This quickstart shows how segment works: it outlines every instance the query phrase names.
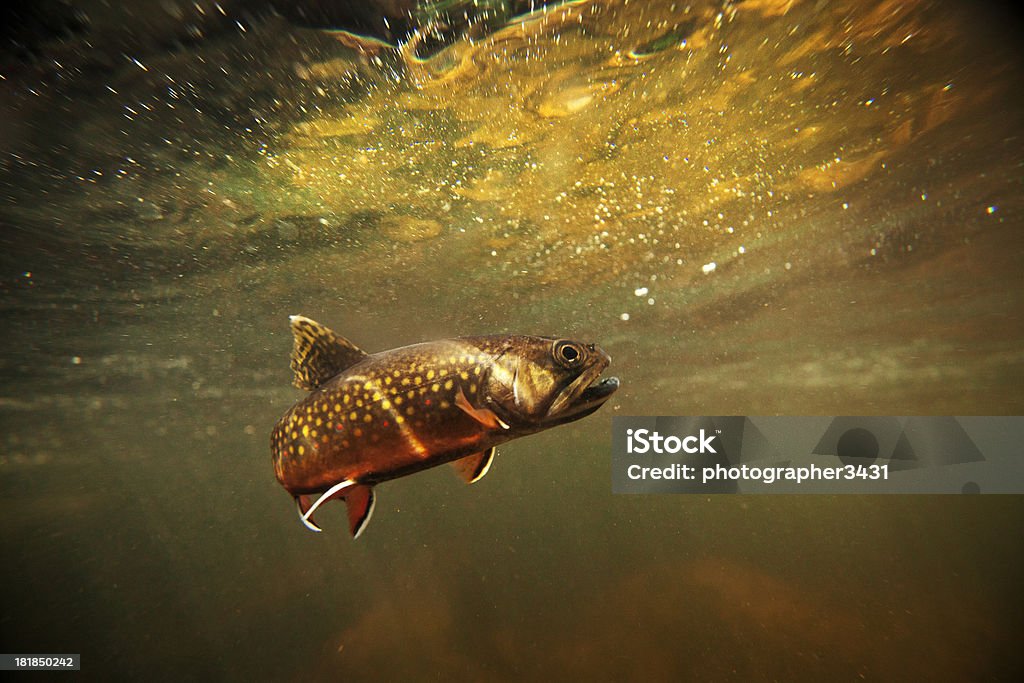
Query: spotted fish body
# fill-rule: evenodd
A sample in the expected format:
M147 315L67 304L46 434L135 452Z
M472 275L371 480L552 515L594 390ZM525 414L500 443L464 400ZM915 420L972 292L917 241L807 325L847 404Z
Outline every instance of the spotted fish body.
M474 482L488 471L497 444L579 419L597 410L618 387L617 378L599 379L611 359L596 346L552 338L511 335L468 337L423 343L368 355L321 324L300 316L291 317L295 345L291 356L296 385L312 392L281 417L271 436L272 458L277 479L296 500L303 524L319 532L312 515L326 501L339 497L347 503L351 533L359 535L373 510L373 485L451 461L464 480ZM314 503L309 496L321 494Z

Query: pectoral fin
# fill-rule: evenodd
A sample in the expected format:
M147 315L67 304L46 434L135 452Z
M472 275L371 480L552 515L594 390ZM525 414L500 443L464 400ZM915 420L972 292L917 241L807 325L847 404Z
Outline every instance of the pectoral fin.
M487 473L492 463L496 448L492 447L485 451L462 458L451 462L451 464L461 478L468 484L474 483L480 479Z
M455 405L480 423L489 428L495 429L499 427L503 429L509 429L509 426L502 421L494 412L487 408L476 408L471 405L466 397L464 392L460 388L455 400Z

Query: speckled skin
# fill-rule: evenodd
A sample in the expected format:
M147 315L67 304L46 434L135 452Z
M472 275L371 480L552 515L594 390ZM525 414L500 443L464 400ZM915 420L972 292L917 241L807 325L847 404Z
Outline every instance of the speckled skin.
M618 385L605 382L601 388L592 387L611 359L596 346L539 337L517 336L484 336L430 342L373 354L333 377L288 411L273 430L271 441L273 462L277 478L293 496L320 492L345 479L371 485L480 452L508 440L581 418L597 409ZM569 343L581 354L572 364L555 356L557 345ZM498 417L489 426L465 410L466 404ZM460 408L459 393L466 399Z

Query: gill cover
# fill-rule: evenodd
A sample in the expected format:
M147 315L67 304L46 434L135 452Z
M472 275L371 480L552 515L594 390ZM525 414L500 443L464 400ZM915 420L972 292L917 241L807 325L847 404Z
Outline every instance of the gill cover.
M518 338L515 344L501 355L490 372L488 392L490 399L510 414L531 423L537 423L556 416L571 405L607 366L607 356L593 346L569 340L541 338Z

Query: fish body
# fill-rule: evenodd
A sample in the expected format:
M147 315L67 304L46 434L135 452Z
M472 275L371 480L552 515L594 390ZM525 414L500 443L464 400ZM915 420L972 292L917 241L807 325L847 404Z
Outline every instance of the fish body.
M619 386L616 378L600 379L611 359L597 346L564 339L518 335L478 336L432 341L369 355L319 323L298 315L291 318L294 341L292 364L296 385L312 392L283 415L271 435L272 459L277 479L296 500L303 524L318 531L312 515L320 505L336 497L346 500L351 532L358 536L372 512L375 484L450 462L467 482L476 481L487 472L498 444L582 418L597 410ZM309 496L321 494L314 503Z

